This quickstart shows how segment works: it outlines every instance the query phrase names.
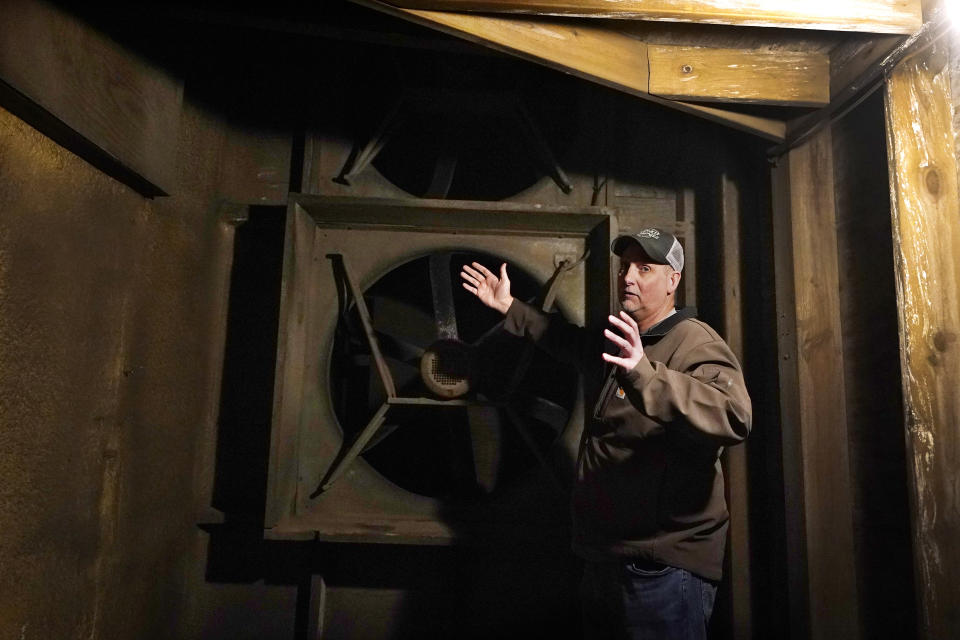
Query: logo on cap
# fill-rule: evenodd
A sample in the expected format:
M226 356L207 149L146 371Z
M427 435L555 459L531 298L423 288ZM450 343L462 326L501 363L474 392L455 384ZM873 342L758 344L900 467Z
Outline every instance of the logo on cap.
M656 239L660 239L660 230L653 228L648 228L642 230L635 235L638 237L651 238Z

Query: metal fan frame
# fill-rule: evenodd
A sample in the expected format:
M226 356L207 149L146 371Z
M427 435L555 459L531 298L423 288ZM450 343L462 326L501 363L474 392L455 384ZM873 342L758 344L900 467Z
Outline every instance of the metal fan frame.
M406 397L398 395L392 375L383 355L362 290L357 285L343 255L330 256L340 262L340 271L355 303L379 379L386 393L386 399L365 426L334 461L316 490L311 495L311 499L330 489L336 481L358 457L383 424L391 407L401 405L429 406L438 408L453 407L490 407L506 411L524 443L552 480L559 491L563 491L562 483L534 440L526 423L513 406L514 394L532 359L532 346L528 343L512 376L503 400L494 402L472 398L456 399L437 399L422 397ZM588 249L578 260L565 256L560 258L543 296L543 308L548 311L555 301L558 288L567 273L583 262L589 255ZM454 320L440 320L440 337L450 339L457 338ZM443 267L449 281L449 258ZM446 315L452 315L452 308L444 310ZM445 286L449 287L452 283L446 282Z

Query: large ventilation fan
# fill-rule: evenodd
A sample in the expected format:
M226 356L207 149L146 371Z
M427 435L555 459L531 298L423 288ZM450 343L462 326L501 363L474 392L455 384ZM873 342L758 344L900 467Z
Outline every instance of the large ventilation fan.
M557 309L574 323L600 323L610 310L609 242L619 219L603 208L553 209L532 205L424 200L395 201L296 195L288 210L266 522L267 536L369 542L446 543L468 539L565 537L568 507L564 487L571 474L583 420L582 386L602 377L600 370L581 379L574 370L501 330L501 316L483 306L459 285L461 264L476 261L495 267L508 260L515 296Z
M391 64L371 63L377 73L374 96L355 89L345 93L356 144L334 180L343 185L361 184L365 174L375 168L383 178L414 197L498 201L515 195L548 176L566 194L573 188L563 168L569 150L580 134L580 83L574 79L508 58L482 58L471 56L425 56L414 50L398 50ZM363 75L359 70L352 78Z
M439 251L398 265L375 282L362 294L373 334L371 338L357 304L341 315L331 357L330 390L334 409L345 436L345 445L365 437L361 455L371 466L395 484L414 493L447 500L473 500L519 478L540 463L569 420L577 393L577 372L502 330L502 317L482 305L458 285L460 265L477 261L495 266L505 258L469 252ZM515 267L512 271L513 291L518 297L542 305L551 288ZM375 348L380 350L394 387L391 397L375 363ZM326 477L328 482L351 461L341 455ZM557 268L554 284L577 264L563 264ZM377 413L386 405L390 409L381 416Z

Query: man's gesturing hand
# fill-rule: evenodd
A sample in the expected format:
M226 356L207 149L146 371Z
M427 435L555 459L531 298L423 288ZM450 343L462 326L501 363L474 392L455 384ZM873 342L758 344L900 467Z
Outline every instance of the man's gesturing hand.
M487 268L477 262L473 262L472 266L464 264L460 275L463 281L463 287L478 297L481 302L487 306L506 314L514 299L510 293L510 281L507 275L506 262L501 265L499 278Z
M615 333L609 329L605 329L604 333L606 337L620 348L619 357L603 352L603 359L622 368L626 371L633 370L644 356L643 348L637 323L625 312L621 310L619 318L610 314L608 318L611 324L622 332L622 336Z

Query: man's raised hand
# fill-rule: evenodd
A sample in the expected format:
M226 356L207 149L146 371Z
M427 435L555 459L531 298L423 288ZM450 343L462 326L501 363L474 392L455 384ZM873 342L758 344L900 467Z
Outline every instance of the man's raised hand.
M464 264L460 275L463 281L463 287L478 297L483 304L500 312L506 314L513 302L513 298L510 292L510 282L507 272L506 262L501 265L499 278L487 268L474 261L471 265Z
M604 334L612 342L620 348L619 357L606 353L601 354L604 360L622 368L626 371L630 371L635 368L644 355L639 329L634 319L622 310L619 317L611 315L607 318L613 326L620 330L622 335L618 335L609 329L605 329Z

